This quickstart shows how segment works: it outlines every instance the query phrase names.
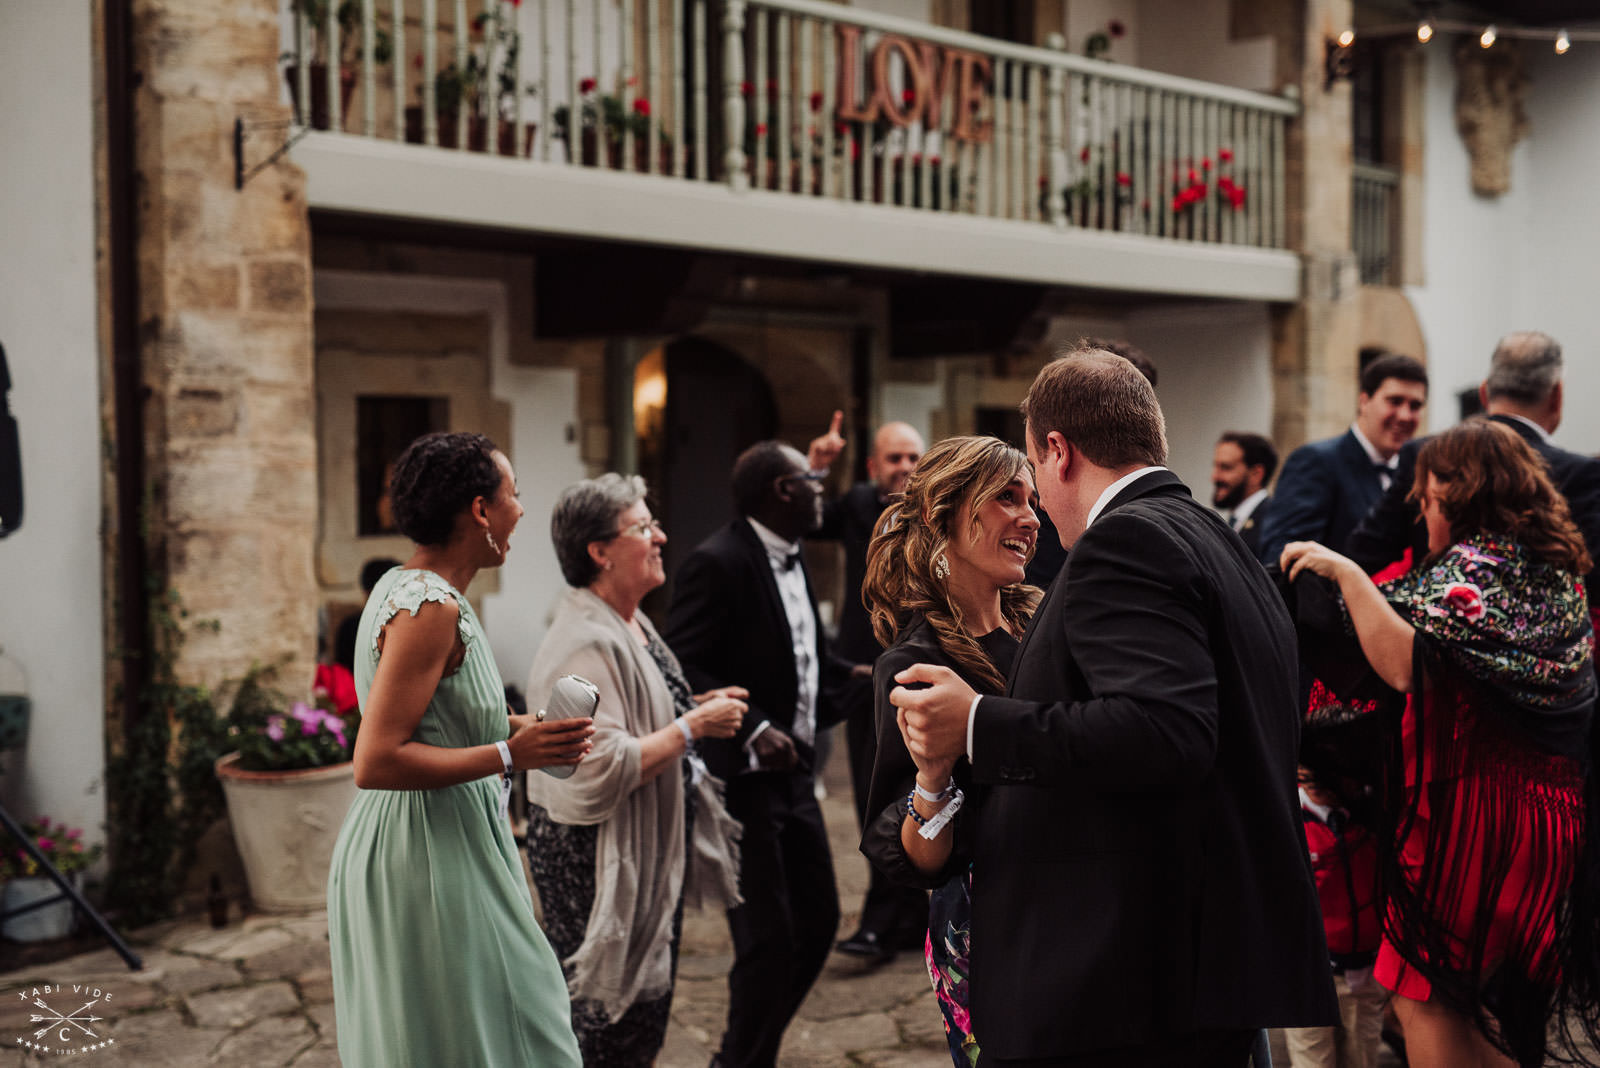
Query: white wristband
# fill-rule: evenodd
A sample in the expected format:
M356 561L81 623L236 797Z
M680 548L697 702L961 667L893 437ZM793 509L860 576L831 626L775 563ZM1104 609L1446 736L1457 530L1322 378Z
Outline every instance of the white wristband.
M504 769L503 773L505 777L509 779L514 773L516 769L514 765L509 747L505 741L495 741L495 745L503 763Z
M692 746L694 740L691 728L688 724L685 717L678 717L674 722L679 731L683 734L686 750Z
M920 783L914 783L914 791L916 796L931 804L937 804L946 800L952 795L955 789L953 776L943 789L937 793L930 792L921 787Z

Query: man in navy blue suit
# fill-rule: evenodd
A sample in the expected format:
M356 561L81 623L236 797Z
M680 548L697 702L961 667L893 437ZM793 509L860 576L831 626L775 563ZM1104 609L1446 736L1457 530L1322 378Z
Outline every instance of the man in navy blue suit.
M1392 483L1401 447L1417 433L1428 392L1427 370L1413 357L1389 353L1374 360L1362 371L1356 419L1343 435L1301 446L1287 457L1262 526L1259 558L1269 564L1276 562L1288 541L1313 540L1341 552L1350 534Z

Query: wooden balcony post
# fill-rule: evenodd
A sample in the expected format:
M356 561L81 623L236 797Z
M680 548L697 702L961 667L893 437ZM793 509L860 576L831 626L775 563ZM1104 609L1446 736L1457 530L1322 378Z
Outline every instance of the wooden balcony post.
M728 184L736 193L749 189L749 178L746 168L747 163L742 144L745 119L741 86L744 79L744 51L743 36L746 0L725 0L723 25L724 40L723 59L724 135L725 144L724 167Z
M1046 191L1048 218L1051 224L1058 228L1064 228L1067 223L1064 198L1066 175L1064 164L1064 131L1065 119L1063 106L1064 72L1060 66L1051 65L1047 75L1047 94L1048 102L1045 146L1049 186ZM1046 46L1056 51L1065 51L1066 44L1064 36L1053 32L1047 37Z

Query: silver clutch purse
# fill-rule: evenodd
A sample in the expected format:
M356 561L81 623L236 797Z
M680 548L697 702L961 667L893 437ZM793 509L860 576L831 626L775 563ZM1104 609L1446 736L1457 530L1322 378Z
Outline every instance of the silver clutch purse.
M579 676L568 674L557 679L545 705L536 715L540 721L557 720L576 717L592 717L598 704L599 690L594 684ZM540 768L546 773L563 779L571 776L576 769L576 765L557 765Z

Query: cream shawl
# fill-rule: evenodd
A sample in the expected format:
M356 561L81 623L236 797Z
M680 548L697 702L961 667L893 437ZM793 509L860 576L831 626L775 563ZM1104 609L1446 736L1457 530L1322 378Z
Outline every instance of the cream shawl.
M527 775L529 799L546 809L555 823L598 826L594 899L583 942L566 962L571 996L600 1001L614 1022L633 1004L663 996L672 988L670 945L675 908L681 893L692 906L708 900L729 907L737 903L737 822L726 814L715 778L703 775L694 787L696 808L694 856L685 888L684 784L679 768L670 766L648 782L640 783L640 738L674 722L673 699L657 665L617 613L589 589L566 589L529 674L529 708L541 707L558 676L571 673L590 680L599 688L593 750L566 780L535 772ZM642 612L635 615L652 640L657 633Z

